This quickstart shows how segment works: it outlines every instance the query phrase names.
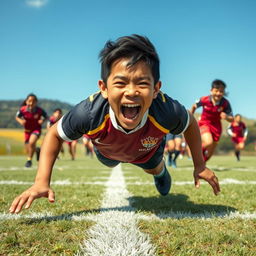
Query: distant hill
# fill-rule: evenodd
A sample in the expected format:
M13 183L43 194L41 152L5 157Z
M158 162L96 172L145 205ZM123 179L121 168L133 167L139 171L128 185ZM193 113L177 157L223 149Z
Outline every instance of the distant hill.
M0 100L0 128L21 128L21 126L16 122L15 117L15 116L23 101L22 99L20 100ZM39 103L38 106L39 106L45 110L49 116L51 115L54 109L58 108L62 109L64 115L66 113L71 109L73 105L63 102L56 100L43 99L39 99Z

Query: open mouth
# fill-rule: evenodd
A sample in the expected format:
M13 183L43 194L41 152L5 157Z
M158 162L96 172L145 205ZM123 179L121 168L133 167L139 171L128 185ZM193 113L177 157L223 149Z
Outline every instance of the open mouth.
M138 115L140 111L141 107L139 104L124 104L121 106L121 110L124 117L131 120L137 119L136 118Z

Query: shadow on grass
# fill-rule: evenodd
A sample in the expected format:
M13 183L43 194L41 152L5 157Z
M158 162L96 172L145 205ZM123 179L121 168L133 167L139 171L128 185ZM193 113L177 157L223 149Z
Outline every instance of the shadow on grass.
M77 219L90 221L94 221L96 215L101 213L108 212L144 212L150 215L151 214L158 216L160 218L172 218L176 219L185 218L211 218L228 216L231 213L236 211L237 209L229 206L208 204L196 204L190 201L188 196L183 194L171 194L164 197L161 196L157 197L132 197L128 198L129 204L128 206L114 207L96 209L79 211L52 216L46 216L33 218L33 217L23 221L23 224L29 224L27 225L43 222L41 221L49 222L65 220L75 221Z
M164 197L163 196L153 197L133 197L129 198L130 205L137 210L147 212L154 214L164 213L168 214L168 212L175 213L187 213L193 215L202 215L208 214L214 216L223 216L227 215L232 212L236 211L237 209L233 207L223 205L205 204L198 204L190 201L188 196L184 194L170 194Z

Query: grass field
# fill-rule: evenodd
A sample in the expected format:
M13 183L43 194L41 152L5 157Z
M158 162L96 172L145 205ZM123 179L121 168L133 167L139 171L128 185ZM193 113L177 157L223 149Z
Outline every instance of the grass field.
M256 157L243 157L239 163L231 156L215 156L209 162L208 166L214 170L221 182L221 195L214 196L209 185L202 182L200 189L195 189L193 185L192 170L192 161L186 158L178 160L178 169L170 169L173 182L171 193L165 197L161 197L154 187L152 177L133 165L123 164L121 168L115 169L106 168L96 160L80 154L78 160L70 161L68 157L58 160L55 165L52 180L52 187L56 194L56 202L52 205L45 199L36 200L30 209L24 211L18 215L8 215L8 209L13 199L33 182L36 171L36 163L32 169L24 169L25 156L0 156L0 179L1 192L0 199L0 255L149 255L247 255L256 255L256 203L255 199L256 177Z

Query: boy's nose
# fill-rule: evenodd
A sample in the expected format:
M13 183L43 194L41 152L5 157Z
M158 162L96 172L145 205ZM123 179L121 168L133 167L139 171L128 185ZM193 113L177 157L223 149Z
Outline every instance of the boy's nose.
M135 96L139 95L139 93L136 86L131 84L129 85L127 85L126 88L125 95L130 96Z

